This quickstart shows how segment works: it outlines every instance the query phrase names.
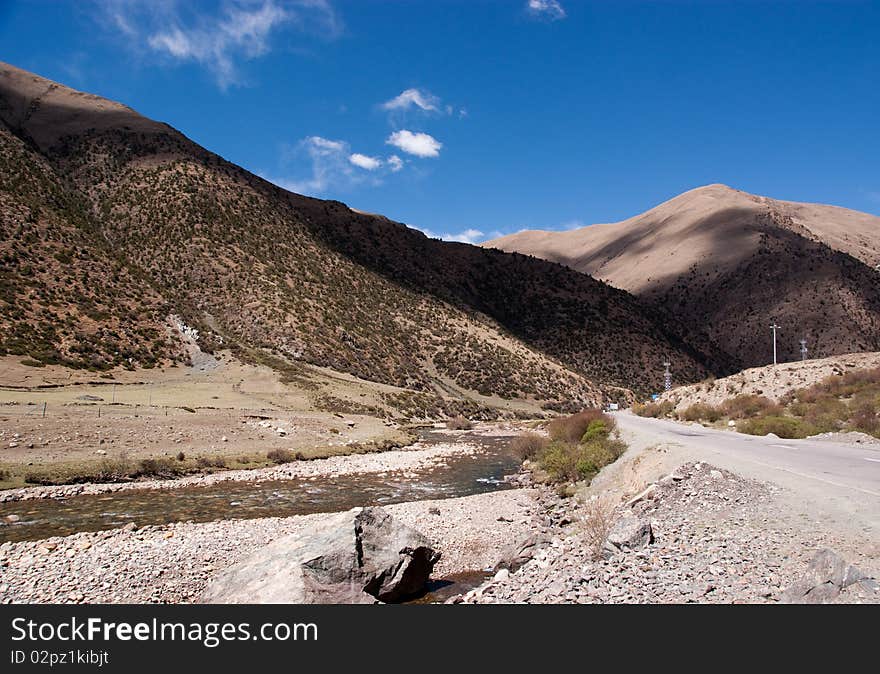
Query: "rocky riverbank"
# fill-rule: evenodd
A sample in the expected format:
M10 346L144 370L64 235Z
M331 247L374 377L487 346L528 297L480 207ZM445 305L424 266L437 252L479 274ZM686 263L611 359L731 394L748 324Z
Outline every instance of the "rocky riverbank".
M322 479L354 474L402 472L405 476L412 471L444 465L449 458L473 455L480 449L476 444L465 441L455 442L428 443L420 441L404 448L364 454L354 454L311 460L298 460L276 466L251 470L233 470L166 480L148 480L120 483L88 483L52 486L27 487L0 492L0 503L27 500L53 498L67 498L75 496L114 493L131 490L161 490L212 485L224 481L257 481L280 480L295 478ZM493 432L486 429L483 433L489 435Z
M290 517L174 524L139 528L131 527L36 541L0 544L0 601L8 603L186 603L197 599L215 573L237 562L256 549L285 535L295 533L329 513ZM435 577L494 566L507 544L534 525L538 504L529 489L513 489L454 499L412 502L386 506L388 513L425 534L443 555L433 571Z

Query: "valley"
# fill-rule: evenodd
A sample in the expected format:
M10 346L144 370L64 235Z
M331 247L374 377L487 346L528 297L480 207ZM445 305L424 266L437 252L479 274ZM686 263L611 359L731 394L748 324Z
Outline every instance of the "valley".
M172 127L120 104L0 62L0 601L7 603L195 603L259 598L305 597L314 602L398 600L458 603L880 602L880 488L874 439L880 436L880 410L875 385L880 377L880 217L836 207L781 201L714 184L691 190L628 220L559 232L525 231L475 245L430 237L411 226L334 201L296 194L226 160ZM410 567L434 581L408 592ZM767 328L781 323L776 366ZM667 363L675 386L661 394Z

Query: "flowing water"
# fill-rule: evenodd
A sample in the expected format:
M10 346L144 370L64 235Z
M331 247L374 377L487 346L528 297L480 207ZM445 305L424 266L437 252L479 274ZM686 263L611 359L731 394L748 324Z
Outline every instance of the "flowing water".
M17 515L21 521L0 526L0 542L30 540L119 527L131 522L140 526L182 521L201 522L222 519L246 519L340 511L362 505L381 505L408 501L459 497L507 488L501 478L518 470L519 461L509 448L510 437L488 437L470 433L453 435L427 429L420 434L424 443L466 442L479 445L482 450L472 456L454 457L447 460L447 465L412 471L417 477L391 473L383 475L366 473L328 478L276 480L256 482L222 481L210 486L197 486L163 490L133 490L111 494L77 496L66 499L48 499L0 504L0 522L6 515Z

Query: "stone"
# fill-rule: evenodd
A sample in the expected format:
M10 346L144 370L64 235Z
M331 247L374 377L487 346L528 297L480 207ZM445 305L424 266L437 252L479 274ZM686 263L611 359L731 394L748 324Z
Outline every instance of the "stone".
M497 571L503 568L511 570L516 570L535 556L536 553L550 545L550 540L548 536L538 533L532 533L512 543L502 550L498 560L494 566L492 571Z
M817 552L809 563L804 576L785 589L780 596L780 603L806 603L810 604L829 603L838 597L842 591L854 584L859 584L859 587L871 587L871 583L877 584L873 579L869 578L856 567L848 563L838 554L831 549L825 548Z
M354 508L317 522L298 533L281 538L222 572L210 582L199 600L203 603L365 603L398 601L421 591L440 555L423 534L397 521L381 507Z
M618 549L642 549L654 541L653 530L649 520L641 518L628 516L620 519L613 525L606 540Z
M498 582L502 582L506 580L510 577L510 572L507 568L502 568L496 572L493 578L493 581Z
M11 514L9 515L8 515L4 518L6 522L11 523L16 523L20 521L21 517L15 514Z

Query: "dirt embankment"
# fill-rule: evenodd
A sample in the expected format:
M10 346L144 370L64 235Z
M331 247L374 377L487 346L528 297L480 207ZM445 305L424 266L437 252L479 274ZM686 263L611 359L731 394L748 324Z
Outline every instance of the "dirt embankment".
M776 402L790 391L812 385L830 376L841 375L851 370L880 367L880 352L868 352L811 360L784 363L748 369L728 377L675 388L660 396L660 401L672 401L678 411L698 403L716 406L728 399L741 394L751 394L762 395Z

